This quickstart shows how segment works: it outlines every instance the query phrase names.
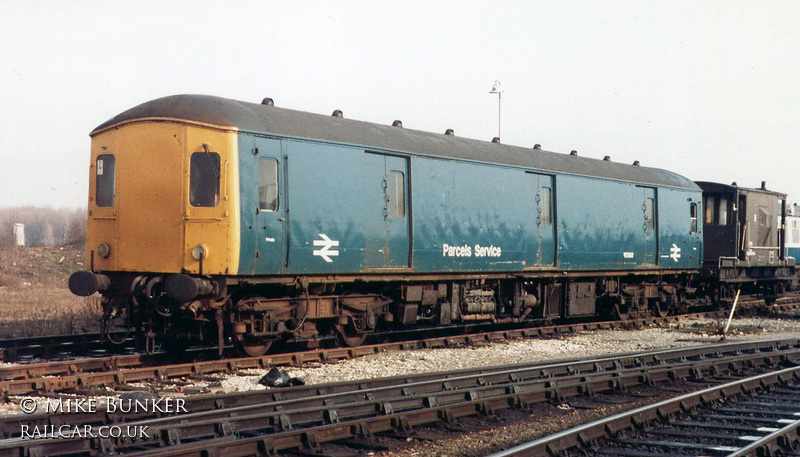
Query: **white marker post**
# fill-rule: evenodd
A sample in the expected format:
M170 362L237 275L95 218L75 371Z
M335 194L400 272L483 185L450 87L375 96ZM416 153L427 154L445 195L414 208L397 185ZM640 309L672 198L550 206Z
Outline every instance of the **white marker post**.
M724 339L727 332L731 323L738 300L740 292L740 289L737 289L737 291L731 310L728 320L725 327L723 331L722 339Z

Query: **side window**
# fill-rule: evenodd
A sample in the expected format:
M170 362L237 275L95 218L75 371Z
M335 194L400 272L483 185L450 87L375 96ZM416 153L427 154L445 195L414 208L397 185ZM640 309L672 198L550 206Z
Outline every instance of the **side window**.
M387 184L387 190L388 202L390 209L390 213L393 218L404 218L406 214L405 189L405 180L404 173L400 171L395 171L393 170L389 172L389 181Z
M192 154L190 161L190 194L189 196L190 204L195 207L216 207L219 201L220 181L220 158L219 154L211 152L198 152Z
M265 211L276 211L279 205L278 198L278 160L270 158L259 159L258 166L258 180L259 202L259 209Z
M717 205L716 197L712 196L706 196L705 201L705 212L704 225L711 225L715 223L714 218L714 209Z
M655 200L652 198L646 198L645 203L645 218L646 230L651 231L655 230Z
M115 203L115 155L105 154L97 156L96 169L96 189L95 201L98 207L112 207Z
M768 226L769 224L769 219L767 211L764 207L759 207L757 216L757 222L762 226Z
M698 203L690 203L690 225L691 223L690 233L698 233Z
M541 225L547 226L552 225L552 203L551 188L547 187L540 187L540 199L539 204Z
M718 211L718 219L717 223L720 225L728 225L728 199L725 197L720 197Z

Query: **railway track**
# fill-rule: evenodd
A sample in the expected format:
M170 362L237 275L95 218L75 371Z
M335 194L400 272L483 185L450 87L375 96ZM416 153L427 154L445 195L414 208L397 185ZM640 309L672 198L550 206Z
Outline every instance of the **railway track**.
M491 415L503 409L561 402L571 398L629 389L638 386L674 386L687 381L705 387L758 371L776 371L800 361L800 338L717 344L586 359L463 370L232 394L186 397L182 414L115 414L101 409L91 414L34 414L4 418L1 423L4 440L0 440L0 455L80 455L93 452L102 454L199 456L216 455L270 455L292 449L308 452L320 452L325 443L367 443L379 433L407 436L415 426L477 415ZM44 430L46 426L89 427L90 431L106 426L146 428L146 437L74 437L70 439L22 438L22 426Z
M329 362L389 351L428 348L466 346L508 340L562 336L583 331L642 328L648 326L663 326L687 318L719 318L725 313L709 312L659 318L652 317L622 321L573 323L557 325L535 326L415 339L420 336L420 331L414 330L405 333L406 341L399 334L373 335L374 340L385 340L389 336L400 341L374 343L351 348L334 347L309 350L290 351L257 357L237 357L217 358L214 350L191 350L176 359L175 355L162 352L150 355L141 353L68 359L41 363L27 363L0 368L0 392L5 396L41 393L86 391L96 387L112 387L132 382L167 381L172 379L233 372L244 369L268 369L274 366L300 366L308 362ZM772 313L789 312L797 308L797 300L786 299L781 303L770 308ZM487 326L473 326L472 331L479 330ZM745 305L742 310L755 309Z
M135 346L134 338L124 338L124 335L116 335L125 342L117 345L104 342L100 333L0 339L0 361L7 362L36 363L40 360L65 360L80 357L100 358L136 354L140 353ZM367 343L396 342L420 339L420 335L438 331L451 336L473 332L482 332L492 324L469 324L460 328L453 326L439 329L427 328L406 330L402 332L384 332L372 334L368 337ZM776 300L776 304L765 307L763 300L754 300L740 301L737 308L737 315L752 315L758 313L790 313L800 308L800 295L796 293ZM533 329L541 326L548 327L557 327L546 321L536 321L526 325L508 326L505 330ZM619 323L635 326L653 319L647 316ZM325 346L327 339L302 343L318 347ZM705 315L712 316L725 311L711 312L704 313L692 313L687 316ZM234 357L232 345L225 353L225 357ZM581 322L572 322L560 326L581 325ZM204 352L217 353L215 348ZM290 349L298 350L296 345ZM198 354L205 351L197 350Z
M327 362L354 358L370 354L399 350L477 345L508 340L551 337L576 333L582 331L636 328L653 325L665 325L677 321L679 317L668 317L623 321L596 322L515 329L383 343L371 344L350 348L340 347L274 354L257 357L203 360L175 364L168 354L137 354L69 360L35 364L24 364L0 368L0 391L4 396L83 390L104 386L115 386L131 382L162 381L182 377L234 372L243 369L268 369L275 366L299 366L311 362ZM707 317L707 314L698 314L693 317Z
M581 456L586 457L627 456L650 457L670 455L710 455L735 457L746 456L759 457L779 455L796 455L800 442L798 431L800 424L800 367L794 366L721 384L596 421L494 454L491 457Z

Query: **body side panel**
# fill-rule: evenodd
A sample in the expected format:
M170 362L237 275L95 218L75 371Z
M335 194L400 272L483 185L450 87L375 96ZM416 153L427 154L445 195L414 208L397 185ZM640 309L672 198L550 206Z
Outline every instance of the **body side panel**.
M578 176L563 175L557 177L558 251L558 267L562 270L619 270L644 267L645 242L644 237L643 193L642 188L633 183L603 180Z
M702 197L701 192L689 190L661 188L658 195L659 233L659 267L669 269L698 269L702 266L703 256L703 250ZM692 232L691 210L690 205L693 203L698 204L698 213L697 230Z
M194 126L188 126L184 162L184 169L182 183L184 195L189 195L190 165L190 157L196 153L214 152L220 155L219 188L219 203L213 207L196 207L191 205L187 197L183 198L183 216L185 235L182 256L184 270L190 273L200 273L200 262L192 256L193 247L204 246L209 253L203 260L203 274L236 274L238 270L240 250L239 234L239 182L237 133Z
M536 210L534 198L535 185L528 181L530 176L522 170L448 160L413 158L412 163L412 194L414 217L414 267L416 272L450 272L509 271L522 270L526 265L525 260L536 255L526 255L527 250L534 253L538 250L538 241L534 233Z

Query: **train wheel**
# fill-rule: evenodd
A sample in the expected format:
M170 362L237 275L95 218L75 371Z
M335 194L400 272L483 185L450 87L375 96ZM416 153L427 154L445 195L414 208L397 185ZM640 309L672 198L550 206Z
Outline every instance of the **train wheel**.
M238 350L251 357L258 357L267 353L274 340L252 338L248 338L244 335L241 335L234 339L234 343Z
M613 308L613 312L615 319L622 320L627 320L629 316L629 310L627 305L622 304L618 303L614 303Z
M652 300L650 308L654 316L660 318L666 317L669 313L669 304L665 302L663 303L658 300Z
M350 324L344 325L338 324L334 326L337 340L341 346L356 347L362 345L367 337L367 333L363 332L360 332Z

